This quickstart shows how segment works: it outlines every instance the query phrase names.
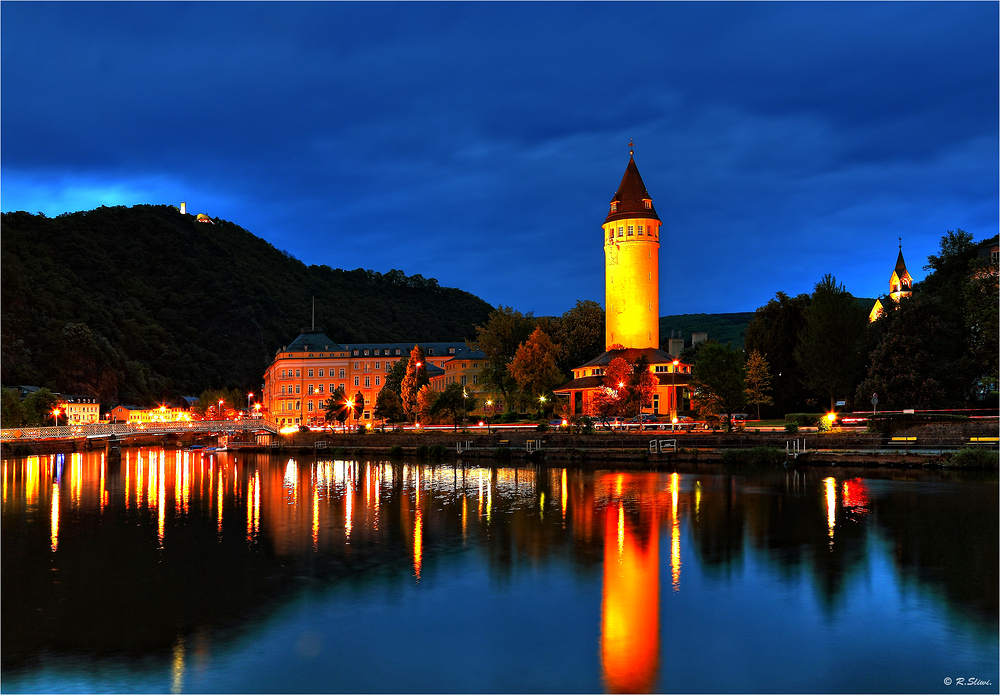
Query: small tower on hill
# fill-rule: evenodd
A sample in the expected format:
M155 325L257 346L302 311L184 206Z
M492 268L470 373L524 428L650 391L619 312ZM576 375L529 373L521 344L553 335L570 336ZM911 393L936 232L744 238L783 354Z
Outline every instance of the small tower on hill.
M900 238L899 251L895 267L889 281L890 287L889 297L897 304L904 298L912 297L912 278L907 271L901 249L901 240ZM885 309L880 300L877 299L870 313L869 319L872 323L883 314Z
M627 348L659 348L659 291L658 262L660 221L634 161L632 146L630 142L630 159L620 184L610 203L610 210L603 225L606 275L606 350L613 345L621 345Z

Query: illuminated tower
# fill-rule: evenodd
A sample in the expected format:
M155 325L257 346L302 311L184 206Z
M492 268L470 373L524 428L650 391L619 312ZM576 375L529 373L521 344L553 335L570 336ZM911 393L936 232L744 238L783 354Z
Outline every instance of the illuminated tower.
M889 281L890 287L890 291L889 295L897 307L901 299L912 296L912 278L906 268L901 249L901 238L900 240L899 251L895 267ZM883 315L885 308L880 299L877 299L869 315L869 321L873 322Z
M904 297L910 297L912 294L912 279L906 268L901 249L901 241L900 239L899 251L895 267L892 275L890 279L890 297L897 303Z
M630 142L630 159L619 187L610 204L610 211L603 225L605 250L606 288L606 350L616 343L628 348L659 348L659 304L658 261L660 221L634 161L632 147Z

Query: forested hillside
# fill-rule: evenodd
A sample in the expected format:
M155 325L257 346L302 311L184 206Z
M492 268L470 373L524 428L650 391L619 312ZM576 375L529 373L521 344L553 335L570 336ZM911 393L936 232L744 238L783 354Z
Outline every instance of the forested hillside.
M742 347L747 326L754 315L753 311L739 313L711 314L692 314L661 316L660 321L660 341L665 350L672 331L680 331L680 336L684 338L686 346L691 347L691 334L697 332L707 332L710 338L723 344L732 343L734 347Z
M169 206L137 205L71 213L52 218L22 212L4 213L0 230L0 288L3 385L33 384L64 392L98 395L103 402L152 403L164 398L201 393L202 389L228 386L258 390L264 370L277 349L295 339L301 327L309 325L313 295L316 300L316 324L339 342L455 341L475 337L474 325L486 322L492 306L462 290L440 287L435 280L393 271L384 274L362 269L347 271L302 263L233 223L216 218L208 225Z

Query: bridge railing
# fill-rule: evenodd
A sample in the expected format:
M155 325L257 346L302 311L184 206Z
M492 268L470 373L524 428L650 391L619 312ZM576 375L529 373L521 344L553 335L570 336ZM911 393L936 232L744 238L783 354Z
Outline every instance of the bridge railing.
M237 420L204 420L185 422L117 423L105 423L47 427L25 427L0 429L0 441L19 441L49 439L91 438L148 434L168 434L255 431L262 431L277 435L278 429L276 424L262 418L252 418Z

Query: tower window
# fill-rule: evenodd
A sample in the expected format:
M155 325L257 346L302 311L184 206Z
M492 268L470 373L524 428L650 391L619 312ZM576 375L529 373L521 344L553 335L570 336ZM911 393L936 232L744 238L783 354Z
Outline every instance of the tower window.
M644 200L644 205L646 210L651 209L651 201L649 200Z
M643 225L638 225L637 228L637 234L640 236L644 235L644 229Z
M609 240L613 240L614 238L614 230L612 229L609 233Z
M617 202L612 202L611 205L611 212L613 213L617 211Z
M629 236L633 236L634 234L634 229L632 225L629 225L628 228L627 235Z
M617 235L619 238L623 237L623 227L618 227Z

